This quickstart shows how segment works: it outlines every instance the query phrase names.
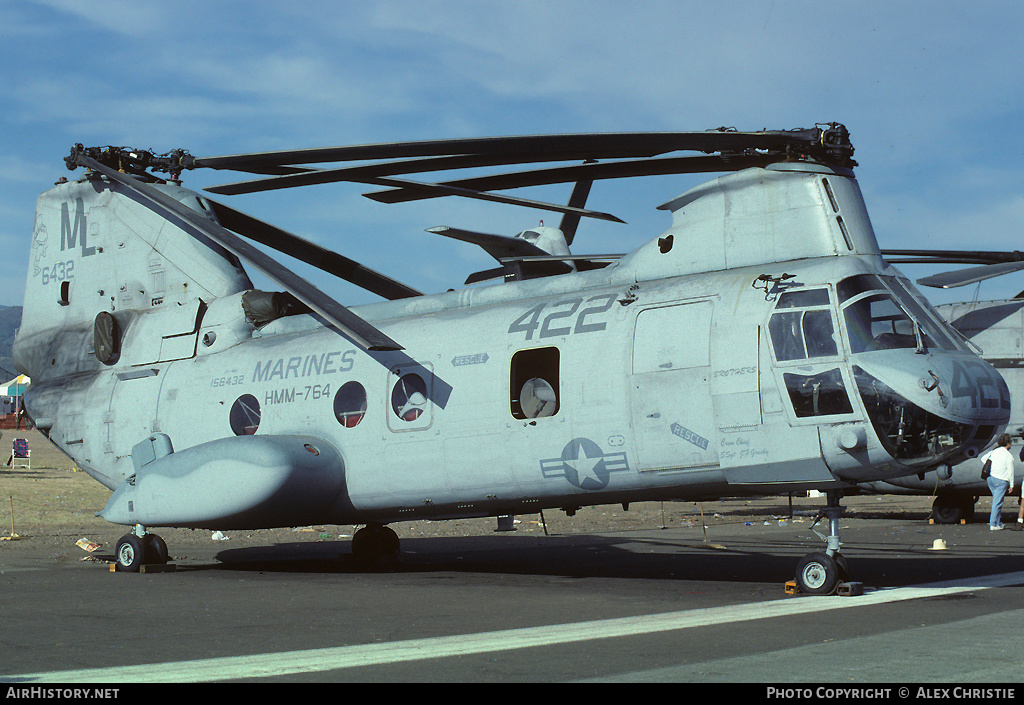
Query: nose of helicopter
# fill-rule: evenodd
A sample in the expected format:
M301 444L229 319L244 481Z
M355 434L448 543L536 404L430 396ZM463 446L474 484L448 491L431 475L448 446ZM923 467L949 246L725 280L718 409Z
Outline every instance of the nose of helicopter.
M1010 396L1006 382L990 364L968 353L948 353L921 354L906 350L891 350L868 354L855 361L853 371L857 386L875 431L887 452L900 464L919 467L958 462L977 456L1009 422Z

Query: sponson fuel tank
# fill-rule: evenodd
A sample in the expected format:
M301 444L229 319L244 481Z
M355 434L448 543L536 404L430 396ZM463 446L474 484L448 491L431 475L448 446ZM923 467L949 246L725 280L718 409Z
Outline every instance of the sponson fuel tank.
M344 466L340 453L329 443L311 436L240 436L215 440L174 453L167 435L155 434L134 447L132 457L137 471L118 487L99 516L113 523L152 526L185 526L215 529L235 529L304 525L328 520L332 509L344 490Z

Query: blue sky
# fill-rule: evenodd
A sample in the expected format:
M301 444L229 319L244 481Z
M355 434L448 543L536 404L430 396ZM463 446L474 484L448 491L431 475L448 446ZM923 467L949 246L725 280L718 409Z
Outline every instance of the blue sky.
M7 264L0 272L0 306L21 304L36 195L67 174L63 161L73 144L120 145L161 152L181 147L198 157L268 150L421 139L571 132L701 130L727 125L742 130L789 129L838 120L850 129L861 186L882 248L1019 249L1024 218L1024 61L1020 60L1024 7L1020 2L889 2L620 0L293 2L91 0L0 1L0 242ZM423 232L428 226L447 225L510 235L556 215L452 198L388 206L361 197L366 186L339 184L221 199L230 205L318 242L427 292L459 286L467 274L494 264L479 248ZM627 251L658 235L669 223L667 214L654 208L703 179L692 175L597 183L587 205L623 217L628 226L584 221L573 249L578 253ZM935 302L1011 296L1024 289L1024 272L949 292L925 290ZM373 301L376 297L294 266L346 305ZM232 173L190 172L183 178L192 189L237 180ZM565 201L570 186L521 195ZM912 279L937 269L905 265Z

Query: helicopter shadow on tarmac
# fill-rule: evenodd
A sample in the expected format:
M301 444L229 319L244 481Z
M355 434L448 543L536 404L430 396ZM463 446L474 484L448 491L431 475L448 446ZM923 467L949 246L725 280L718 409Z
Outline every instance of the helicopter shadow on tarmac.
M365 566L354 561L347 541L288 543L223 550L216 554L216 563L194 568L246 572L335 574L391 573L400 574L448 573L468 578L475 574L586 579L670 580L695 583L774 584L780 587L793 578L794 560L816 543L806 526L796 535L770 528L771 539L756 531L724 536L710 543L697 536L680 537L678 531L538 537L511 536L405 539L398 563L381 566ZM870 588L893 587L1024 570L1024 559L1018 548L1024 537L1016 532L1003 532L997 541L976 527L958 527L947 551L932 550L933 530L908 527L852 530L844 551L864 586Z

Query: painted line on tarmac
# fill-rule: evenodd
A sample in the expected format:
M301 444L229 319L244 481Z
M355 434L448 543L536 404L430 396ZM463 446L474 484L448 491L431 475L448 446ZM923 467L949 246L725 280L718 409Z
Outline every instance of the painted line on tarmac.
M187 661L0 676L0 682L91 683L138 683L206 682L282 676L304 673L315 673L385 664L498 652L600 639L617 638L832 610L867 606L1024 584L1023 572L1018 572L873 591L857 597L793 597L779 600L649 615L390 642Z

